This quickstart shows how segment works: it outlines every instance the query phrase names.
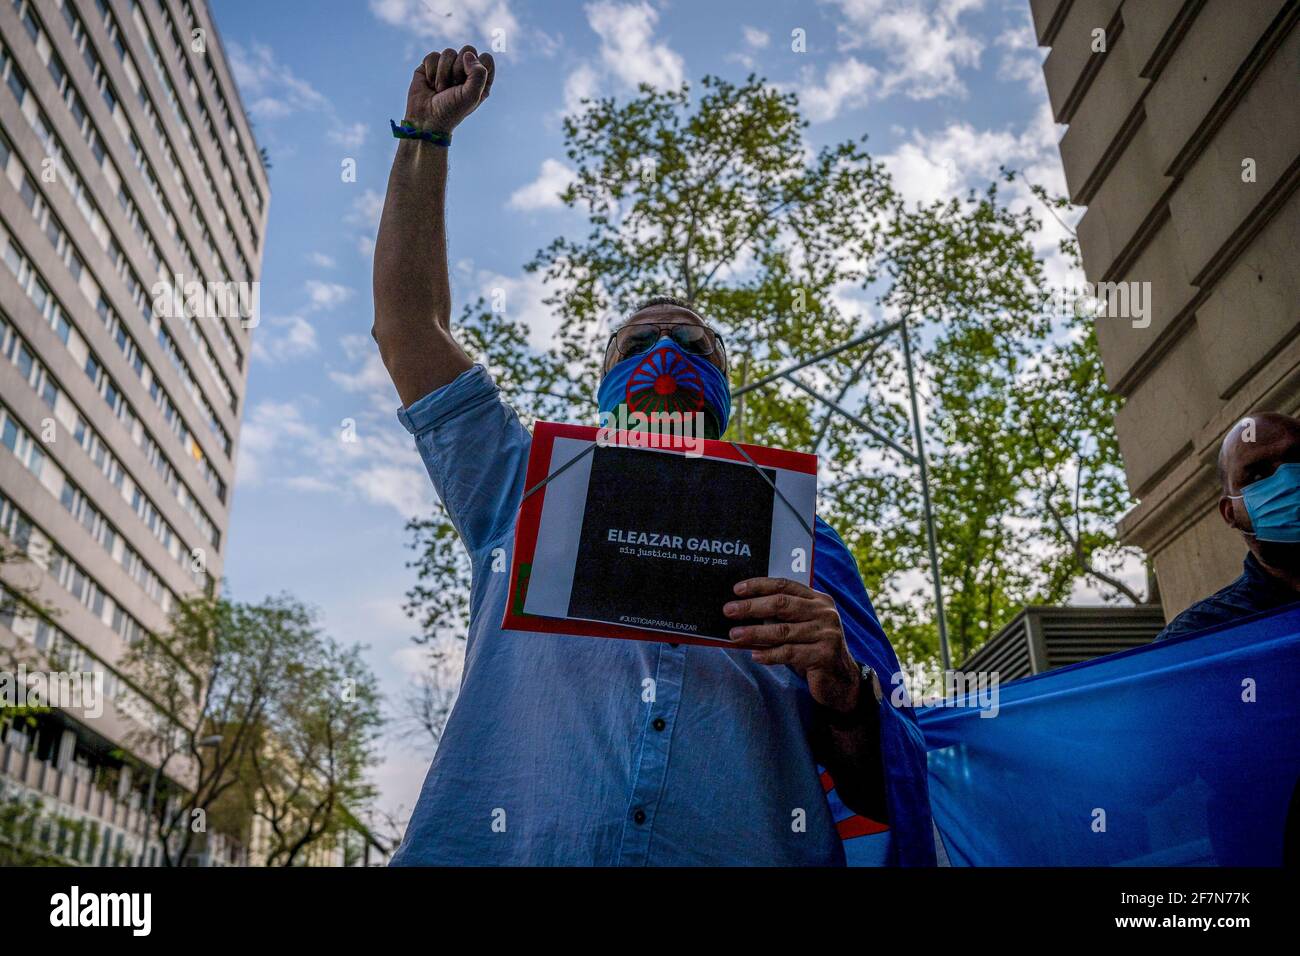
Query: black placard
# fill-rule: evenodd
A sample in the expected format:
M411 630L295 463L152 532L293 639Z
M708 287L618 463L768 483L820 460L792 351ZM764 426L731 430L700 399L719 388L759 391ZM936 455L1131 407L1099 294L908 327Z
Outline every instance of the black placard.
M722 615L723 604L734 597L733 585L742 579L767 575L775 496L769 481L776 481L773 469L762 469L768 480L752 465L617 447L595 448L569 606L569 617L724 639L734 622Z

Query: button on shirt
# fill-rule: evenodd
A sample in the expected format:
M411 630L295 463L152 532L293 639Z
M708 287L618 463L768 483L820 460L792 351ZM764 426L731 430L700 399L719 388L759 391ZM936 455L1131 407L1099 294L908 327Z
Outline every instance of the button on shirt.
M471 612L461 689L393 864L612 865L841 865L844 854L810 748L812 701L805 682L789 668L754 664L748 652L720 648L502 630L514 530L531 438L482 366L475 366L399 413L472 560Z

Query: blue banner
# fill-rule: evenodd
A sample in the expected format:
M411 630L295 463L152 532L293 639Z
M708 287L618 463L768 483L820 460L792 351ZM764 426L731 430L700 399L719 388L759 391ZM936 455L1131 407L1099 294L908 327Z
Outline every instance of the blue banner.
M927 739L931 807L947 855L953 866L1281 865L1288 819L1300 810L1300 605L1221 627L1040 674L1000 686L996 716L982 717L975 707L931 706L917 712Z

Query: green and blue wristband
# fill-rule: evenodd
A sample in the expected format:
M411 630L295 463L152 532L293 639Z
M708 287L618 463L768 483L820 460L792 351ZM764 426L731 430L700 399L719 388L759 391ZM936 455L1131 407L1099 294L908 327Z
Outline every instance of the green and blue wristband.
M408 120L404 120L403 124L398 124L390 118L390 123L393 137L403 139L410 139L428 142L433 145L445 148L449 147L451 142L451 134L446 132L419 129Z

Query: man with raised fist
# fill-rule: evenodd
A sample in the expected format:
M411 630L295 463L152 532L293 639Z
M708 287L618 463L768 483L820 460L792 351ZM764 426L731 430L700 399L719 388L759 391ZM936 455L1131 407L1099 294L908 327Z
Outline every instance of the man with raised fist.
M461 689L394 864L684 865L836 865L846 861L841 835L871 834L877 863L934 863L923 740L905 696L895 684L900 669L845 545L825 523L817 519L813 588L770 577L741 582L723 612L735 622L729 648L502 631L509 576L493 554L510 554L531 439L483 366L473 363L450 331L451 303L444 210L449 154L455 128L491 95L496 68L491 56L468 46L427 55L410 84L374 255L374 337L403 405L398 417L413 435L433 483L472 559L471 619ZM610 337L595 397L603 411L622 400L626 370L650 349L671 349L701 391L708 438L722 436L731 410L722 338L686 303L661 296L642 306ZM828 768L840 800L858 816L836 818L817 765Z

